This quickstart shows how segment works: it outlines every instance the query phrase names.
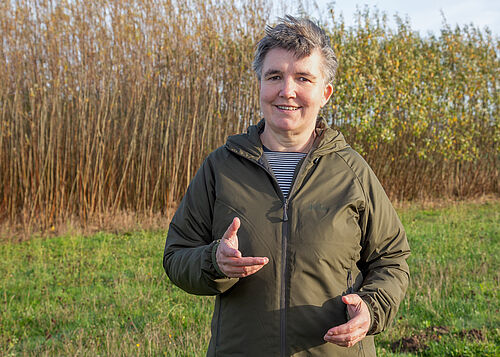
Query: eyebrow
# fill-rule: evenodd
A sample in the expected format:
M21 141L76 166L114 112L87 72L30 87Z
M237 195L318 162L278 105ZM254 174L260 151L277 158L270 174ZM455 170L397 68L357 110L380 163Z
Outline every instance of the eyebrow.
M267 77L272 75L281 74L282 74L282 71L280 71L275 69L271 69L265 72L263 77Z
M265 72L263 77L266 78L270 76L277 75L282 75L283 73L282 71L275 69L271 69ZM303 76L310 78L314 80L318 78L309 72L298 72L294 74L296 75Z
M308 77L314 79L316 79L316 75L315 77L312 73L308 72L297 72L296 75L298 75Z

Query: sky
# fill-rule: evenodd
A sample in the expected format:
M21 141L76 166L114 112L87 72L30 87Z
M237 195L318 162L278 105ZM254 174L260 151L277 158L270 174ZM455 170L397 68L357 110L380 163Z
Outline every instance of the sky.
M365 3L371 9L376 7L387 14L389 22L389 26L394 27L395 23L392 16L397 13L404 18L408 15L412 29L419 31L422 35L426 35L430 30L435 34L439 34L443 21L442 12L443 12L447 22L453 29L457 23L460 26L471 23L483 30L486 25L496 36L500 35L500 0L394 0L315 0L320 9L327 9L327 4L334 2L334 8L337 14L340 12L343 14L345 23L349 26L354 24L354 19L353 15L356 9L356 5L363 10Z

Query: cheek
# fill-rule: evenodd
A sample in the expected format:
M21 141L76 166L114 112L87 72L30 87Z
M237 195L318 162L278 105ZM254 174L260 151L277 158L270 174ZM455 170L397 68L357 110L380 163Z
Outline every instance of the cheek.
M323 92L318 90L316 90L308 93L307 97L304 98L304 102L305 100L309 106L313 108L318 108L322 107L325 103Z
M316 107L318 104L318 97L316 97L314 96L318 94L311 92L309 92L302 96L302 104L310 108Z
M273 100L273 94L271 88L261 87L260 94L260 99L261 103L263 103L268 102Z
M269 104L268 100L266 100L265 96L261 94L260 97L260 108L262 113L264 114L268 112L269 110Z

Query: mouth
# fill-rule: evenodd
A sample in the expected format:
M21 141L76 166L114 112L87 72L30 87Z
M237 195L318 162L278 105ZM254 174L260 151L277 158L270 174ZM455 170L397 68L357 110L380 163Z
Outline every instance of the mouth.
M301 108L301 107L290 106L282 105L276 105L277 108L281 110L290 111L295 111Z

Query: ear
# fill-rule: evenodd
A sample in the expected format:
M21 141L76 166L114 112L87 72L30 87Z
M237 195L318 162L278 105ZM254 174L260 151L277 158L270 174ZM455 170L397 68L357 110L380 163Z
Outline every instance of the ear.
M325 86L323 94L323 100L321 106L322 107L327 103L331 96L333 92L333 85L330 83Z

